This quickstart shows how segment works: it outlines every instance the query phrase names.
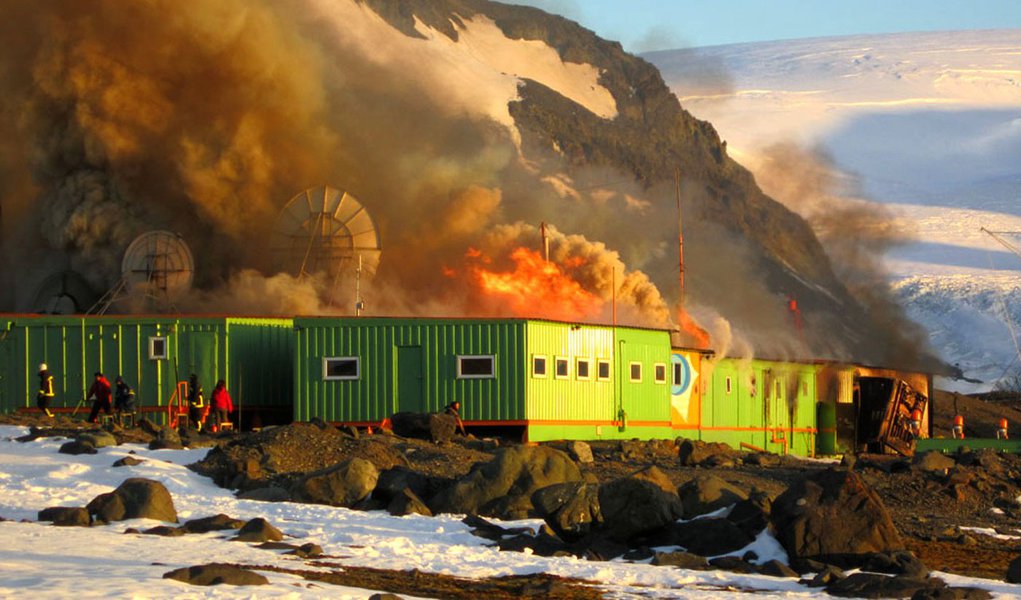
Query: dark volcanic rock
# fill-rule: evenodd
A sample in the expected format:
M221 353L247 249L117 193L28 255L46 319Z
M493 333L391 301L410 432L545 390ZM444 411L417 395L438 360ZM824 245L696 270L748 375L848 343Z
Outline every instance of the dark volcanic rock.
M175 580L194 585L266 585L270 582L266 577L253 571L225 564L211 563L212 564L201 565L177 569L164 574L162 578Z
M236 496L241 499L253 500L267 502L283 502L291 500L291 495L288 490L275 486L270 486L266 487L251 489L240 493Z
M680 568L696 570L706 570L710 567L705 557L687 552L673 551L675 552L657 552L655 553L651 564L659 566L674 566Z
M380 473L373 464L361 458L351 458L329 468L309 474L296 484L291 491L292 498L297 501L345 507L352 507L368 497L375 488Z
M1007 572L1004 579L1009 583L1021 583L1021 555L1020 557L1015 558L1009 563Z
M145 530L141 531L142 534L166 537L177 537L185 535L188 532L180 528L161 525Z
M868 598L911 598L916 592L933 588L946 587L940 579L919 579L900 576L891 577L884 575L868 573L855 573L844 578L835 580L825 588L828 594L841 597Z
M683 547L689 552L705 556L715 556L736 551L750 544L755 539L748 535L732 522L723 518L704 518L678 523L672 523L666 526L669 538L672 543Z
M131 478L124 481L114 492L102 494L91 501L86 508L96 521L107 522L138 518L148 518L168 522L177 522L177 515L171 496L163 484L157 481L141 478Z
M769 497L764 491L753 490L749 497L736 503L725 518L732 522L748 535L754 537L768 526L772 503Z
M197 534L223 530L236 530L241 528L245 523L245 521L233 518L221 513L213 516L190 520L184 523L181 527L185 532Z
M237 536L232 541L253 542L278 541L283 540L283 535L281 531L262 518L254 518L244 524L240 529Z
M72 455L91 454L97 454L98 450L90 443L79 440L73 440L63 444L58 451L60 453Z
M681 518L684 510L676 493L665 491L659 486L647 480L626 477L604 484L599 491L599 505L603 520L601 531L615 541L626 542L639 536L651 533Z
M853 472L836 469L828 469L809 476L793 485L773 502L771 520L778 539L787 551L790 558L817 558L829 562L826 557L865 555L877 552L888 552L903 550L904 546L888 512L877 494L867 486L861 478Z
M554 484L572 481L582 481L582 475L575 462L563 452L544 446L517 446L499 449L490 462L474 466L471 472L453 485L437 494L428 505L434 513L439 512L477 514L513 519L535 516L530 496L537 490Z
M409 488L405 488L402 492L393 497L387 506L387 510L391 515L398 516L402 516L412 514L417 514L425 516L433 516L432 512L424 502Z
M89 513L85 508L79 507L49 507L38 512L38 521L49 521L58 526L74 526L89 527L91 524L91 519Z
M594 462L594 459L590 444L583 441L570 441L567 445L567 452L574 460L581 464L590 464Z
M740 489L713 475L701 475L687 482L678 489L678 494L684 508L684 517L688 519L705 514L727 507L747 498L747 493Z
M725 444L713 442L704 442L700 440L682 439L678 439L678 458L680 466L696 466L704 463L714 456L720 455L724 457L729 457L735 453L733 449Z
M115 446L117 445L117 440L112 434L104 430L94 430L81 433L77 436L77 440L81 442L90 444L94 448L101 448Z
M579 482L570 482L549 486L536 491L532 496L532 502L536 512L552 529L560 538L568 542L578 540L589 533L602 522L599 501L599 485Z
M758 573L769 576L788 578L796 578L800 575L788 566L780 561L773 559L759 566Z
M114 467L135 466L144 462L144 460L129 456L126 456L114 462L112 465Z
M403 494L404 490L409 489L419 498L427 497L430 487L429 478L404 466L397 466L380 472L373 494L374 497L384 502L389 502L396 497Z
M434 442L448 441L455 437L457 430L457 420L453 415L430 413L421 413L401 412L390 416L394 434L405 437L430 440Z

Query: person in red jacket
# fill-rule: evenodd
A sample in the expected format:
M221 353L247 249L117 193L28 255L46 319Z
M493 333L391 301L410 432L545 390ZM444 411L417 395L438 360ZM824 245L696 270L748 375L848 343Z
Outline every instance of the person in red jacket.
M222 423L229 421L229 413L233 411L233 402L227 390L225 381L221 379L216 384L212 393L211 400L211 408L213 415L213 425L214 431L219 431Z
M96 372L94 381L88 393L88 397L93 400L91 412L88 420L92 423L98 423L98 414L101 408L108 415L112 415L112 389L110 383L101 372Z

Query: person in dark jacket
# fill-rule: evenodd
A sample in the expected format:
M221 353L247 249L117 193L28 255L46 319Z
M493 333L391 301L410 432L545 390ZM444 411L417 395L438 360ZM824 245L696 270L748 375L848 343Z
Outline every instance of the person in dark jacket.
M39 365L39 390L37 394L37 407L41 410L50 418L55 416L49 409L55 396L53 377L48 370L47 364L43 363Z
M446 406L444 410L444 414L451 415L455 417L457 425L463 435L466 435L465 429L460 414L461 405L460 402L455 400Z
M131 414L135 414L135 393L131 387L123 380L123 377L119 375L115 380L114 401L114 408L118 415Z
M219 431L222 423L229 422L229 413L233 411L233 402L227 390L225 381L221 379L216 384L211 396L210 403L213 420L213 431Z
M112 415L112 390L110 382L106 379L102 372L95 372L94 381L88 392L88 398L93 400L92 407L88 421L94 423L98 423L98 414L101 409L108 415Z
M204 412L205 406L206 408L203 390L199 382L196 374L192 373L189 378L187 398L189 409L189 422L191 426L200 431L201 431L205 416Z

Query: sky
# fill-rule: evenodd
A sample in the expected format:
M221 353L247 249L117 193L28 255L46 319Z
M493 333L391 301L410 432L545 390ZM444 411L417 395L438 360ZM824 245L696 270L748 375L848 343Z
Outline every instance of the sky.
M1021 0L857 0L853 3L824 0L501 0L507 3L530 5L570 18L607 39L619 41L631 53L687 47L800 38L863 34L971 29L1021 28Z

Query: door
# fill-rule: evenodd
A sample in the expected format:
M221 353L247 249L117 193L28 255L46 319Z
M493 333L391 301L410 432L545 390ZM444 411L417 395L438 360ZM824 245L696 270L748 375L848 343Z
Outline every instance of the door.
M204 392L204 397L208 401L213 388L219 376L217 361L217 336L215 332L193 332L188 335L188 349L189 353L186 367L182 364L181 379L187 379L191 373L195 373Z
M428 412L428 408L425 406L423 390L424 384L422 358L422 350L420 346L399 346L397 350L397 412L417 412L421 413Z

